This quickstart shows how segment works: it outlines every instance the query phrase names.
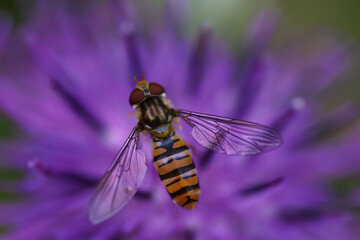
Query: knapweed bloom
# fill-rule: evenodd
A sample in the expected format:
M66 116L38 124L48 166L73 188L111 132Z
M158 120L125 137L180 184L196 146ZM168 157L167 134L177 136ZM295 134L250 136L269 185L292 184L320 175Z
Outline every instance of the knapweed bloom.
M336 79L340 79L350 62L348 47L343 43L328 41L325 47L323 43L330 37L312 39L309 52L304 52L304 41L295 40L277 51L267 51L266 47L275 28L276 22L270 13L263 13L250 27L245 37L244 52L237 57L214 38L209 27L201 28L195 42L188 41L180 32L180 19L169 2L164 23L151 29L143 29L141 20L127 1L91 4L83 7L72 1L51 2L38 1L27 22L11 30L11 24L7 18L1 20L1 35L0 106L3 113L12 119L22 130L24 134L1 145L1 168L20 170L24 175L19 182L7 183L4 187L17 193L18 199L0 204L0 223L5 231L3 238L12 239L356 239L359 223L348 207L351 201L356 203L356 193L340 198L332 192L331 183L360 169L358 158L360 151L356 143L360 140L356 126L344 131L357 117L356 109L349 103L322 117L317 117L320 103L317 97ZM177 130L190 146L197 169L202 190L197 207L192 211L183 209L172 202L163 186L153 165L150 142L141 143L147 155L148 168L144 181L135 197L117 214L109 220L94 226L88 221L88 204L96 185L136 123L127 100L135 84L131 78L145 71L148 80L162 84L174 107L253 121L272 127L281 133L285 145L269 153L248 157L229 156L214 153L198 145L191 137L189 128L185 125L183 130Z

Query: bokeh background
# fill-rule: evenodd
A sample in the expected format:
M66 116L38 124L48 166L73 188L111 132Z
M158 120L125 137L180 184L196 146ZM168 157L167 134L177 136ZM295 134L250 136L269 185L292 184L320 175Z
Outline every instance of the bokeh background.
M295 121L298 126L299 132L295 134L297 126L291 125L289 132L284 132L285 138L294 138L293 142L304 141L317 149L294 150L286 144L283 150L263 158L279 158L274 167L269 166L271 159L265 164L260 161L250 168L249 179L244 186L240 184L240 192L264 190L267 195L245 201L233 199L225 214L220 214L218 208L210 210L214 203L223 204L230 200L214 200L210 203L205 201L205 207L201 208L198 215L188 215L177 210L167 209L167 203L160 208L165 201L155 200L156 209L149 203L136 202L124 212L125 216L93 228L85 219L86 212L75 218L76 221L85 221L78 227L70 227L65 224L74 209L66 209L70 213L65 216L55 214L47 220L47 216L39 216L28 210L32 208L36 209L40 203L46 203L46 194L55 191L52 187L61 186L64 195L70 187L65 184L53 183L47 187L32 186L36 198L32 197L25 181L34 181L34 169L45 175L47 171L22 155L16 157L16 147L22 149L37 148L26 142L34 135L30 130L31 126L24 127L4 105L0 108L0 162L0 212L8 221L0 218L0 240L2 235L11 239L45 239L217 239L358 239L360 203L360 160L358 148L360 141L359 130L360 70L359 57L360 29L358 25L360 18L358 11L360 3L354 0L337 1L333 0L295 1L227 0L222 1L208 0L182 1L181 5L173 1L144 1L138 0L126 5L129 16L136 15L135 24L141 26L136 35L145 42L150 39L161 38L166 24L164 20L170 12L171 20L178 21L175 29L178 40L170 43L181 48L184 42L190 46L196 46L200 29L211 29L211 37L214 50L216 58L225 65L233 60L251 65L251 58L258 54L270 59L274 56L281 61L274 71L266 76L279 72L282 67L287 68L287 61L308 67L301 70L301 76L294 81L300 82L301 91L292 96L295 110L307 102L306 97L310 98L312 121L306 114ZM22 39L20 32L28 26L35 26L34 22L45 24L61 4L48 5L46 14L42 14L38 7L42 1L32 1L1 0L0 5L0 22L11 21L9 39ZM178 104L185 98L184 107L200 110L234 117L243 116L230 110L237 106L237 93L223 101L227 106L221 109L221 97L227 96L221 91L211 102L215 107L204 106L215 89L210 87L199 95L204 97L195 104L196 98L185 91L178 95L174 94L174 102ZM103 11L101 19L107 14L109 1L97 1L93 0L72 2L65 10L90 24L92 20L86 13L97 14L94 10ZM1 57L0 76L12 76L7 73L15 70L29 74L23 64L27 64L28 59L18 59L19 66L15 66L16 61L8 57L4 50ZM274 118L268 116L271 110L257 110L264 106L256 102L252 114L242 115L248 119L270 125ZM127 100L130 87L125 86L119 97L120 106L124 106L116 120L128 121L130 109ZM181 218L188 219L171 225L172 233L158 235L162 225L167 223L166 218L159 220L158 214L164 211L169 213L168 219ZM275 204L275 200L290 195L288 202L296 202L296 206L306 204L306 208L283 209ZM130 227L120 230L116 229L117 225L129 221L135 224L141 221L142 213L147 223L153 221L154 226L144 224L134 230ZM313 95L312 91L316 86L316 74L325 78L329 75L331 80ZM88 191L73 205L84 205L94 187L91 179L87 184ZM279 216L287 223L274 224L275 218L271 218L274 204L281 210ZM321 56L333 51L339 45L340 52L327 62L312 56ZM160 78L167 90L177 81L169 82L161 79L161 74L156 74L157 70L143 69ZM247 171L235 163L237 159L233 159L223 172L229 171L229 175L234 174L227 168L238 167L240 174ZM126 135L134 121L119 126L119 135ZM106 21L104 28L111 28L111 21L123 21L120 11L119 16ZM202 170L200 165L200 173L204 171L204 182L212 180L206 176L206 171L212 176L217 174L215 170ZM104 158L112 158L113 148L105 153L99 150L98 154ZM220 226L215 233L202 225L197 221L203 221L211 227ZM15 49L22 44L15 41L7 44L5 48ZM264 22L256 23L264 12L270 16ZM233 72L244 73L241 66L234 64ZM214 186L223 188L234 176ZM310 164L311 160L323 157L322 161L314 166ZM204 183L203 199L211 189ZM116 136L119 147L126 136ZM199 156L205 160L207 155L195 147L194 151L200 151ZM35 231L23 226L35 222ZM270 77L273 85L283 83L276 81L276 75ZM275 99L274 104L286 108L284 104ZM222 161L224 157L215 155L209 157ZM105 161L100 172L104 171L110 162ZM30 166L19 165L19 157ZM155 187L163 187L154 180L150 181ZM101 28L102 21L94 23L95 28ZM312 167L316 169L303 174L308 177L302 177L300 171L307 172ZM283 163L287 160L291 161L293 155L295 164ZM137 208L143 209L150 208L144 212L136 212ZM285 113L280 123L288 121ZM38 179L43 184L49 176ZM326 162L328 156L330 160L333 170ZM256 174L257 170L264 175L263 179ZM97 175L97 168L88 172ZM76 164L79 168L87 166L82 163ZM163 197L167 195L162 192L155 196ZM172 57L171 52L166 55L165 60ZM34 145L41 147L41 143L34 141ZM148 183L144 188L154 189ZM22 54L17 53L15 57L22 58ZM262 53L255 53L254 46ZM61 154L56 153L57 159L61 159ZM302 136L301 129L308 130ZM32 75L27 75L31 84ZM230 214L234 209L239 210L234 214ZM293 178L285 176L287 171ZM218 84L213 79L209 83ZM121 84L129 82L122 79ZM311 159L301 161L302 157ZM208 223L203 219L212 219ZM230 79L225 74L223 79ZM192 144L197 145L191 140L187 140ZM165 43L168 36L164 34ZM169 5L176 8L170 10ZM25 93L32 97L31 92ZM251 224L243 223L250 220ZM219 78L221 74L215 71ZM310 188L316 185L316 190ZM59 198L65 197L59 193ZM230 188L237 184L230 184ZM178 233L172 229L179 229ZM316 65L313 69L311 63ZM327 207L320 208L322 204ZM243 229L238 231L232 229Z
M358 51L357 46L360 42L360 31L356 23L360 21L360 17L357 11L358 2L354 0L337 1L333 0L329 1L319 0L309 2L297 0L293 1L267 1L225 0L220 4L216 1L195 0L187 4L187 8L191 8L186 24L183 27L189 38L194 40L197 30L205 23L209 23L213 26L213 30L218 38L225 42L233 51L241 51L244 32L250 21L255 18L259 11L270 8L275 11L281 16L277 26L276 33L270 43L269 48L281 48L285 41L290 38L294 38L303 32L316 29L330 32L336 36L342 38L354 45L354 57ZM27 21L27 12L31 12L34 6L34 1L25 1L5 0L0 2L0 11L12 17L16 27ZM166 0L160 0L148 2L138 1L134 1L137 8L140 13L139 17L147 20L143 24L153 25L157 23L163 15ZM351 83L341 84L341 91L337 91L336 95L343 100L348 97L357 101L359 97L358 85L360 84L356 77L351 77ZM10 137L16 129L12 128L9 120L2 114L0 127L1 129L0 135L4 138ZM331 101L335 96L327 97L326 101ZM354 65L358 66L358 59L355 59ZM357 66L352 71L359 71Z

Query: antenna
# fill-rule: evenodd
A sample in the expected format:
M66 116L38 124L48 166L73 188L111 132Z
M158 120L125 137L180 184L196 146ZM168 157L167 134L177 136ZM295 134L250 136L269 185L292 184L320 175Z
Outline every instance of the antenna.
M145 81L145 73L143 71L142 76L142 81Z
M138 79L134 76L133 79L136 83L139 83Z

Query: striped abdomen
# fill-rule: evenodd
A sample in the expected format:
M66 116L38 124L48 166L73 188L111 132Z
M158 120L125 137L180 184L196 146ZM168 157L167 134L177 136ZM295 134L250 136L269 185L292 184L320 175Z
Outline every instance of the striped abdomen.
M153 140L154 162L163 183L171 197L176 203L185 208L190 210L194 209L198 200L199 192L199 184L194 163L189 150L184 141L176 134L173 131L167 139Z

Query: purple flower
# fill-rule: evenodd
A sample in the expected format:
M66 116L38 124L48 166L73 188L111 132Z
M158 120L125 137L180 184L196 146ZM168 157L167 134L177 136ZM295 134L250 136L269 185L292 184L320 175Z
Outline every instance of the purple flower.
M276 21L270 12L263 13L249 29L244 53L234 57L213 35L210 27L202 28L193 44L180 35L181 15L170 3L163 25L145 29L141 20L134 13L135 9L124 1L119 4L89 4L83 9L71 1L54 2L38 1L28 22L10 33L11 23L5 18L0 18L0 47L1 61L0 80L0 109L24 131L17 139L1 143L1 167L24 172L24 177L17 182L7 182L2 188L17 192L17 201L2 202L0 206L0 225L5 227L5 238L12 239L357 239L359 222L347 206L359 204L358 189L348 196L337 197L332 191L331 183L348 175L359 172L359 128L353 125L359 113L350 102L320 117L321 104L318 98L346 70L350 60L350 53L347 44L330 41L332 37L313 33L311 41L294 39L274 52L266 48L275 28ZM266 154L247 157L221 155L204 149L192 139L189 128L184 124L184 130L177 129L191 147L201 186L200 200L194 211L185 210L174 204L163 186L153 165L150 143L142 144L147 154L148 170L138 194L114 218L95 226L90 224L87 214L88 203L96 185L136 123L127 100L135 85L131 76L139 76L142 72L146 73L146 80L161 83L175 107L254 121L277 129L284 138L284 146ZM309 46L310 52L305 51L304 46Z

